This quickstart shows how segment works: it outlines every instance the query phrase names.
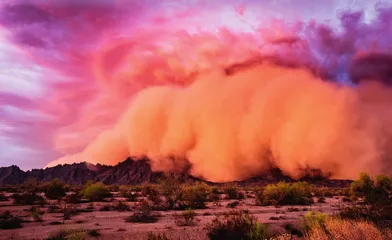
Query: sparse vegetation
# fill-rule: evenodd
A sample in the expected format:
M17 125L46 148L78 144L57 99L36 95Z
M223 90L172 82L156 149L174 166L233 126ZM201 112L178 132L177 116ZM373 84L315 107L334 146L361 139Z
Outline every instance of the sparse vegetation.
M41 211L39 207L32 207L31 212L32 217L34 220L34 221L38 222L42 222L42 218L40 217L45 213Z
M229 202L227 205L228 208L234 208L240 204L240 202L238 201L231 201L233 202Z
M80 229L76 230L61 230L58 232L52 234L46 239L49 240L85 240L87 236L87 231L83 229Z
M364 202L368 204L387 205L391 204L392 200L390 196L390 192L392 191L392 180L388 177L384 175L378 175L374 180L368 175L364 173L361 173L359 179L350 184L350 193L352 197L357 198L362 198Z
M242 193L236 184L232 184L227 186L223 189L224 194L226 194L226 198L229 199L243 199L244 197L243 191Z
M184 211L180 214L175 214L173 215L175 220L176 225L179 226L191 226L195 225L195 221L196 213L191 209L189 209Z
M45 195L48 199L54 199L58 200L62 198L66 195L66 190L64 186L64 183L57 179L54 179L46 186Z
M319 197L317 201L319 203L325 203L326 201L325 197Z
M118 201L113 204L113 209L117 211L130 211L130 206L126 203L122 201Z
M324 214L320 212L313 212L309 211L302 217L301 217L299 222L300 222L301 229L303 229L303 231L310 231L312 228L317 227L324 227L325 221L327 220L328 216L327 214Z
M182 194L181 198L183 201L185 206L189 208L196 209L202 209L206 208L205 202L207 201L207 197L209 193L209 188L207 185L203 184L195 184L197 185L185 186L182 189Z
M308 205L313 203L312 197L309 184L303 182L291 183L279 182L281 183L267 185L262 192L258 192L256 195L256 200L258 205Z
M81 193L72 193L70 194L69 194L64 197L64 201L67 203L73 204L77 204L81 202Z
M43 197L35 193L34 193L24 192L26 193L18 194L14 194L11 196L14 200L14 204L17 205L36 205L36 204L40 205L44 205L45 203L45 201Z
M147 240L171 240L164 234L166 233L157 233L157 234L150 232L149 234L148 232Z
M9 199L4 193L0 193L0 202L8 201Z
M254 216L243 211L232 211L216 218L211 223L206 226L207 234L208 238L211 240L236 239L249 240L255 240L268 239L270 235L267 226L262 224L258 222Z
M108 198L112 196L108 186L107 186L100 182L95 183L89 182L84 186L84 187L81 193L83 197L89 201L102 201L106 198Z
M327 218L322 225L316 225L311 228L306 235L306 239L312 240L315 239L342 239L346 240L355 239L367 239L378 240L389 239L390 235L388 236L384 235L377 227L367 222L359 221L352 221L342 220L335 218Z
M10 213L12 212L6 211L4 213L0 214L0 229L14 229L21 228L23 220L18 216L15 216Z
M102 235L100 233L99 230L96 229L92 229L87 231L87 235L91 237L98 237Z
M142 200L136 207L133 215L130 216L125 219L126 222L141 223L152 223L157 221L158 220L157 216L152 214L152 208L150 204L147 200Z
M103 205L99 210L102 211L110 211L111 210L111 206L108 204Z
M133 202L137 201L138 195L135 193L133 193L131 188L125 186L121 186L119 189L120 193L120 195L126 199L127 199L127 201Z

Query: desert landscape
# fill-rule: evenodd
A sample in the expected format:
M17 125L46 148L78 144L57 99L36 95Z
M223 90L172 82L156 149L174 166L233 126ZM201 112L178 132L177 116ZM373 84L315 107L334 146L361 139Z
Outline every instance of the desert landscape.
M71 0L0 0L0 239L71 240L99 239L146 240L392 240L392 0Z
M180 174L154 173L148 168L139 168L131 174L117 175L117 178L132 184L106 184L88 179L84 184L65 184L64 182L76 182L78 178L69 178L69 171L86 167L93 173L98 170L91 164L81 163L45 169L41 177L47 179L54 176L58 177L48 181L32 178L23 178L22 172L10 171L16 167L1 168L2 176L0 190L0 239L7 239L186 239L204 240L213 239L371 239L392 239L392 200L391 196L392 182L390 178L381 175L373 179L363 173L356 181L342 180L329 180L314 176L308 177L306 181L296 181L276 173L243 181L217 184ZM130 165L134 167L136 162L128 158L121 166ZM18 184L4 184L4 182L24 181ZM94 174L84 174L89 177Z

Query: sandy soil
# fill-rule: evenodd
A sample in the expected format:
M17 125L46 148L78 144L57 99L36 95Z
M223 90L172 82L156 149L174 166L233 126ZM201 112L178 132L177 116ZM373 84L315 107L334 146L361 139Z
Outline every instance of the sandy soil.
M132 211L123 212L111 211L105 212L99 211L100 207L109 203L93 203L95 210L92 212L80 213L64 223L60 225L49 225L53 221L63 222L61 213L48 213L47 206L40 209L45 212L42 217L43 223L34 222L29 211L32 206L16 206L12 205L12 201L4 202L0 202L0 213L8 210L15 215L19 215L31 220L31 222L23 224L23 228L11 230L0 230L0 239L44 239L53 234L63 229L67 230L72 229L98 229L102 236L94 239L127 239L131 240L146 239L149 232L159 233L164 232L170 239L203 240L207 239L205 225L213 220L217 214L224 213L233 209L226 207L228 203L234 201L232 200L220 200L220 206L215 206L211 203L207 203L208 209L196 210L197 216L196 226L180 227L175 224L174 220L173 213L179 213L182 211L161 211L157 212L160 216L158 222L154 223L128 223L124 221L125 217L132 215ZM245 209L254 215L262 222L270 225L270 227L276 231L283 231L283 226L287 223L295 223L302 215L308 211L321 211L327 213L332 214L338 211L339 207L343 205L342 197L335 197L331 198L326 198L326 203L316 203L310 206L286 206L277 208L272 206L265 207L259 206L255 206L255 198L248 198L242 201L235 209ZM85 208L89 205L87 204L78 204L78 208ZM136 203L128 203L131 207ZM294 212L292 208L297 208Z

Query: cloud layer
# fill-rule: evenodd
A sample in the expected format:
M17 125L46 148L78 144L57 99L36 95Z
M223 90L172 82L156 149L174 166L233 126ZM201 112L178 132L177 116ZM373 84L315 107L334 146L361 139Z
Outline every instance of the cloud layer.
M0 15L4 43L17 48L3 62L19 63L26 62L24 69L36 69L27 77L18 75L18 79L29 79L28 85L15 84L15 88L7 90L0 89L0 112L3 126L1 148L2 165L8 165L16 160L18 164L28 167L39 167L61 155L68 155L57 162L91 161L95 162L114 163L130 153L131 137L126 135L126 147L115 150L119 157L104 158L105 153L83 154L100 145L106 146L105 139L111 139L123 146L122 138L112 130L132 103L135 94L144 89L148 91L143 96L155 91L163 95L167 91L177 96L190 91L196 82L212 72L221 72L225 69L240 74L245 66L267 60L282 67L282 72L291 72L293 68L301 68L311 73L314 82L335 82L349 86L366 78L380 80L388 85L390 78L389 64L391 36L387 28L392 19L390 7L381 3L375 8L374 2L356 1L356 10L345 1L331 1L320 4L313 1L280 2L274 1L231 1L208 3L197 1L191 5L176 1L146 1L142 4L135 1L102 1L93 1L59 1L48 3L44 1L14 1L3 5ZM221 96L226 90L224 84L211 83L216 89L210 94ZM161 96L161 101L189 102L186 98ZM26 154L21 154L22 150L14 150L11 159L7 145L25 149ZM226 94L253 95L244 90L238 93L228 89ZM340 94L329 94L331 101L339 101ZM148 88L163 85L167 90L156 90ZM27 108L29 115L22 116L18 111ZM330 16L329 12L345 8L350 12L339 11ZM8 74L4 81L8 86L12 81ZM298 89L306 88L298 83L306 80L296 80ZM201 175L202 170L193 167L195 174ZM151 103L153 109L160 109L159 104ZM320 101L319 109L329 108ZM270 79L259 76L260 82ZM362 113L354 113L360 118L364 118ZM244 177L242 172L232 176ZM146 105L157 100L146 100ZM218 75L216 79L227 79ZM329 125L334 127L334 119ZM222 176L217 180L229 178ZM330 18L329 22L321 21ZM87 148L83 153L77 153Z

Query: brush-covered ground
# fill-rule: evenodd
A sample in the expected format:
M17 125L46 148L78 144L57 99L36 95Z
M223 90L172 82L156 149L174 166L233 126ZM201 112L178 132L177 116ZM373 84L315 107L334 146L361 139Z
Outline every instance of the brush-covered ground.
M37 183L33 181L20 186L0 186L0 239L147 239L151 240L180 239L208 239L212 240L227 239L259 240L264 239L373 239L392 239L392 180L385 176L379 176L373 179L363 174L347 188L330 188L311 185L305 182L271 184L266 186L239 187L233 184L211 186L199 182L181 183L173 176L163 179L160 184L148 184L137 186L107 186L101 183L88 182L83 186L67 186L57 180L47 183Z

